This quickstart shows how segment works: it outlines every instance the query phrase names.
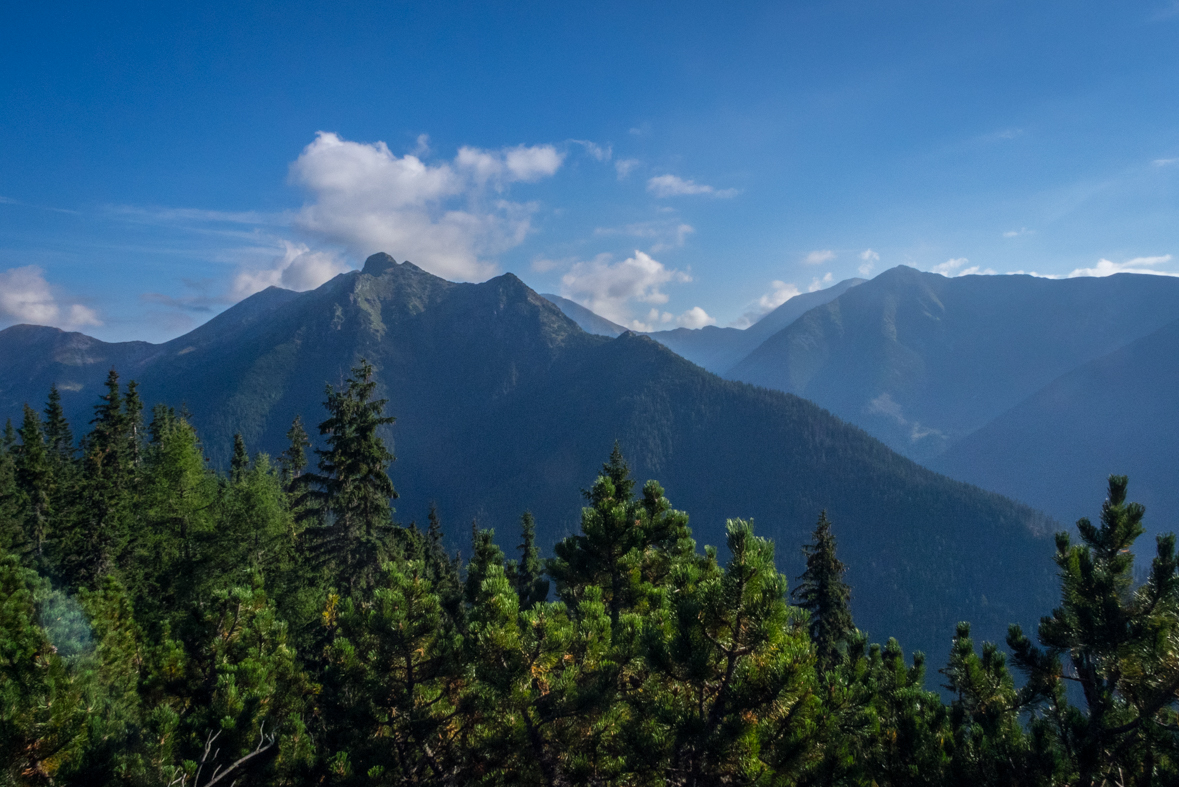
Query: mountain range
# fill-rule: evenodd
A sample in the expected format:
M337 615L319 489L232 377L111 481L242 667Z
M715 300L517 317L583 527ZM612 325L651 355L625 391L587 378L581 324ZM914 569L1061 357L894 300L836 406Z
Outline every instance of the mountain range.
M708 328L651 334L698 364L728 377L804 396L933 469L1026 502L1065 522L1095 515L1107 475L1129 474L1133 498L1148 505L1148 534L1179 530L1179 459L1174 448L1179 408L1179 326L1179 278L1136 274L1054 280L1024 275L946 277L898 266L865 283L855 280L789 301L773 313L772 330L761 321L747 330Z
M143 400L187 407L214 464L227 465L235 433L241 433L251 449L276 453L285 447L284 434L297 413L311 426L320 421L326 383L340 384L361 356L377 367L378 390L398 420L386 433L398 457L392 468L400 520L422 519L435 501L453 545L462 545L471 520L496 529L501 543L512 552L519 515L528 508L537 516L540 539L547 546L577 529L582 496L617 440L639 480L661 480L673 505L688 512L698 543L722 544L726 517L753 518L759 533L776 541L778 562L793 577L802 572L802 550L821 508L834 520L859 624L876 637L894 636L942 661L958 620L973 620L977 637L1001 640L1009 621L1029 625L1053 606L1056 585L1049 531L1058 526L1031 508L927 470L862 431L800 397L719 378L647 337L628 332L612 338L588 334L556 306L509 273L479 284L451 283L386 255L373 255L364 266L303 294L273 288L254 295L188 334L160 345L139 342L110 344L52 328L16 326L0 332L0 417L18 417L23 402L39 404L55 382L76 431L83 431L110 367L139 382Z

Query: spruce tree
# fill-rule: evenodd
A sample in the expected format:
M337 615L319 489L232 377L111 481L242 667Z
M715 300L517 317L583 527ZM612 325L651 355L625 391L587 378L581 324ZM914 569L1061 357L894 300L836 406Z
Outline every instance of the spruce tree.
M821 675L834 667L840 660L855 630L849 605L850 589L842 579L846 569L836 555L836 542L825 510L820 513L811 544L802 547L806 557L807 570L799 577L800 583L792 593L800 607L810 612L809 632L816 649L817 667Z
M249 467L249 458L246 446L243 438L240 432L234 434L234 445L231 461L230 478L231 482L236 482L240 480L243 474Z
M522 540L519 546L521 556L512 577L513 585L520 600L520 608L527 610L548 597L549 582L543 575L543 565L538 548L535 543L535 521L531 512L527 511L521 517L521 526Z
M57 465L63 465L73 460L75 452L73 434L66 418L62 407L60 394L55 384L52 384L48 396L45 411L45 426L44 431L46 443L51 457Z
M138 384L134 379L128 382L124 405L124 427L126 431L126 460L133 474L142 461L143 423L143 404L138 392Z
M83 470L85 478L81 485L78 504L59 543L55 545L59 553L59 565L66 581L73 586L89 585L116 566L127 545L131 479L129 458L131 427L120 390L118 373L112 368L105 383L107 390L96 407L91 431L84 440Z
M343 389L335 390L329 383L325 404L329 417L319 425L320 434L326 436L327 448L317 449L319 473L305 473L298 481L304 492L299 502L307 506L303 518L317 517L321 524L307 531L312 550L320 561L344 584L353 589L370 585L377 575L380 564L388 555L392 532L390 500L398 496L388 475L388 466L395 459L378 433L380 427L393 423L395 418L383 414L387 399L372 400L376 386L371 365L362 358Z
M53 480L53 469L45 442L38 413L25 404L23 422L20 430L21 444L17 450L16 475L17 486L21 493L25 515L25 536L39 565L42 561L50 523Z
M296 416L286 435L288 442L288 447L280 456L278 461L284 486L289 489L302 474L307 465L306 450L311 445L306 431L303 425L301 416Z

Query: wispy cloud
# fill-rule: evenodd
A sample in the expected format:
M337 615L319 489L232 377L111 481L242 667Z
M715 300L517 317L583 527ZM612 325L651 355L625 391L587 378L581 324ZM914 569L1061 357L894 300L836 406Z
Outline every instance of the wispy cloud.
M771 290L761 296L747 308L739 318L732 323L733 327L744 329L748 327L765 315L801 293L798 287L792 283L775 280L771 284Z
M1002 233L1003 238L1013 238L1026 235L1034 234L1034 231L1030 230L1025 227L1018 230L1009 230Z
M815 292L824 288L834 283L833 273L828 272L822 277L814 277L808 288L808 292Z
M880 255L870 248L860 252L859 257L863 263L857 268L861 276L868 276L874 268L875 264L880 259Z
M1152 161L1152 165L1156 167L1167 167L1179 164L1179 158L1160 158Z
M649 253L654 254L670 249L683 247L688 237L696 232L694 227L673 217L666 220L639 222L628 224L621 227L599 227L594 230L594 235L601 237L618 235L653 240Z
M1172 255L1166 255L1134 258L1120 263L1113 262L1104 258L1099 260L1096 266L1089 268L1078 268L1068 274L1068 278L1091 276L1096 277L1102 277L1122 273L1130 273L1172 276L1179 276L1179 272L1174 272L1159 270L1157 266L1164 265L1172 261Z
M982 269L981 266L968 266L969 260L966 257L950 259L943 263L933 266L929 271L949 277L955 277L973 275L996 275L996 271L990 268Z
M89 326L103 325L94 310L79 303L61 303L44 276L44 272L39 266L26 266L0 271L0 324L27 323L57 327L71 330Z
M570 139L569 143L581 146L585 150L586 154L600 162L605 162L611 160L613 153L611 145L600 145L591 141L586 140Z
M642 163L637 159L631 159L617 159L614 164L616 170L617 176L619 180L624 180Z
M819 265L836 259L836 252L829 250L814 250L807 254L803 259L803 263L807 265Z
M647 184L647 190L651 193L660 198L691 195L705 195L717 198L731 198L739 193L737 189L717 189L712 186L698 183L689 179L683 179L670 174L651 177Z

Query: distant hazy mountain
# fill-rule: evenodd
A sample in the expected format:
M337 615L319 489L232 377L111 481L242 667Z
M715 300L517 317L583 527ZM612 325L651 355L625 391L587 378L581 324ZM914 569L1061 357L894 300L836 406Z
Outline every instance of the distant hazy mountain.
M699 329L676 328L672 330L652 332L647 335L684 357L712 372L723 375L767 339L793 322L810 309L826 304L856 285L863 283L863 279L854 278L842 281L828 288L795 296L764 316L746 329L710 326Z
M592 334L613 337L619 336L628 329L620 326L573 301L555 294L542 294L542 296L554 304L568 317L586 332Z
M1050 280L1028 276L970 276L953 279L898 266L810 311L766 341L729 372L732 378L804 396L866 430L900 452L924 462L939 454L955 441L976 430L1062 374L1122 346L1179 317L1179 278L1124 274L1109 277Z
M1148 532L1179 531L1179 320L1133 343L1069 372L966 438L935 460L933 466L943 472L1025 500L1069 522L1085 515L1096 521L1106 477L1113 472L1130 476L1130 498L1146 505Z
M792 577L801 573L801 551L820 509L830 512L849 571L859 623L877 636L897 635L908 647L922 647L940 664L958 620L973 620L979 637L1001 639L1009 621L1031 624L1054 603L1052 546L1042 533L1052 525L1031 509L928 471L801 398L719 379L645 337L626 332L615 340L589 334L510 273L480 284L455 284L377 254L365 266L304 294L270 290L248 299L192 333L162 345L108 344L54 329L20 326L0 332L0 416L18 416L20 402L42 403L51 382L57 381L76 431L83 432L110 364L138 382L145 401L187 406L214 462L227 463L234 433L240 431L251 450L280 451L292 417L301 412L312 431L321 418L325 382L340 383L359 356L377 367L379 390L398 419L388 432L398 457L390 473L400 493L399 518L422 520L434 500L455 543L462 544L472 518L497 529L501 543L511 549L520 512L532 509L546 545L576 529L582 500L578 490L588 486L617 439L639 479L659 478L675 506L687 511L700 544L722 544L725 517L752 517L760 533L776 540L779 560Z

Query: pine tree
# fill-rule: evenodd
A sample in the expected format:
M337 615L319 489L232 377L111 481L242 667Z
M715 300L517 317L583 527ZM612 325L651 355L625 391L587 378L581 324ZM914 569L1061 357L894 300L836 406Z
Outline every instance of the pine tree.
M1076 524L1083 543L1074 545L1066 532L1056 534L1056 559L1062 582L1061 606L1041 620L1038 633L1043 649L1034 646L1016 625L1007 635L1015 664L1029 677L1023 700L1040 708L1045 720L1032 729L1058 738L1055 747L1067 754L1073 773L1069 781L1085 787L1164 770L1174 773L1179 761L1174 741L1179 685L1179 670L1173 643L1179 640L1179 568L1174 534L1157 537L1157 550L1146 583L1133 588L1133 543L1143 532L1144 506L1127 502L1127 477L1110 476L1099 527L1082 518ZM1084 701L1083 711L1069 707L1062 684L1067 678L1079 684ZM1069 670L1063 668L1062 659L1069 661Z
M284 485L289 490L297 479L301 476L307 465L306 450L311 445L306 431L303 425L301 416L296 416L286 435L289 446L279 457L279 464Z
M17 450L16 477L17 486L21 493L25 515L25 534L38 564L42 561L50 523L53 480L53 471L38 415L31 407L25 404L23 422L20 430L21 444Z
M243 438L240 432L234 434L234 445L231 461L230 478L231 482L236 482L240 480L243 474L249 467L249 458L246 446Z
M138 394L138 384L134 379L128 382L124 405L124 412L126 436L126 460L132 471L140 466L142 459L143 425L143 403Z
M514 588L520 600L520 608L526 610L548 598L549 582L543 575L543 562L540 557L539 549L535 543L535 521L531 512L526 511L521 518L522 541L519 546L521 557L511 577Z
M62 407L60 394L55 384L52 384L48 396L45 411L45 426L44 430L46 442L51 458L59 465L63 465L72 461L75 453L73 434L66 418Z
M690 785L723 784L727 774L741 774L746 783L757 783L776 772L785 783L805 765L803 739L812 719L814 702L810 687L814 677L809 643L797 623L798 613L786 603L786 579L775 570L772 543L754 535L751 523L730 519L726 526L730 559L722 571L711 548L706 563L683 565L675 574L668 620L646 630L646 655L653 674L631 698L641 727L629 736L636 748L635 758L658 783Z
M73 586L89 585L115 567L124 554L129 534L131 471L129 459L131 424L123 405L117 372L113 368L107 376L105 393L96 407L91 431L84 440L83 472L85 476L75 510L69 519L68 528L55 546L59 554L58 563L66 581Z
M319 425L320 434L327 436L327 449L317 449L319 473L305 473L298 481L305 491L299 501L307 507L304 518L319 517L322 524L308 531L312 549L337 578L351 589L367 586L375 580L380 564L388 555L392 532L390 500L398 496L388 475L388 467L394 458L379 435L377 429L394 422L394 418L383 414L387 399L371 400L376 387L371 365L362 358L343 390L335 390L329 383L325 405L330 416Z
M816 649L817 665L820 675L830 670L840 661L855 630L849 605L850 589L842 579L846 569L836 555L836 542L831 530L831 523L823 510L812 536L812 543L803 547L806 557L807 570L799 577L800 583L791 594L799 601L798 605L810 613L809 632Z

